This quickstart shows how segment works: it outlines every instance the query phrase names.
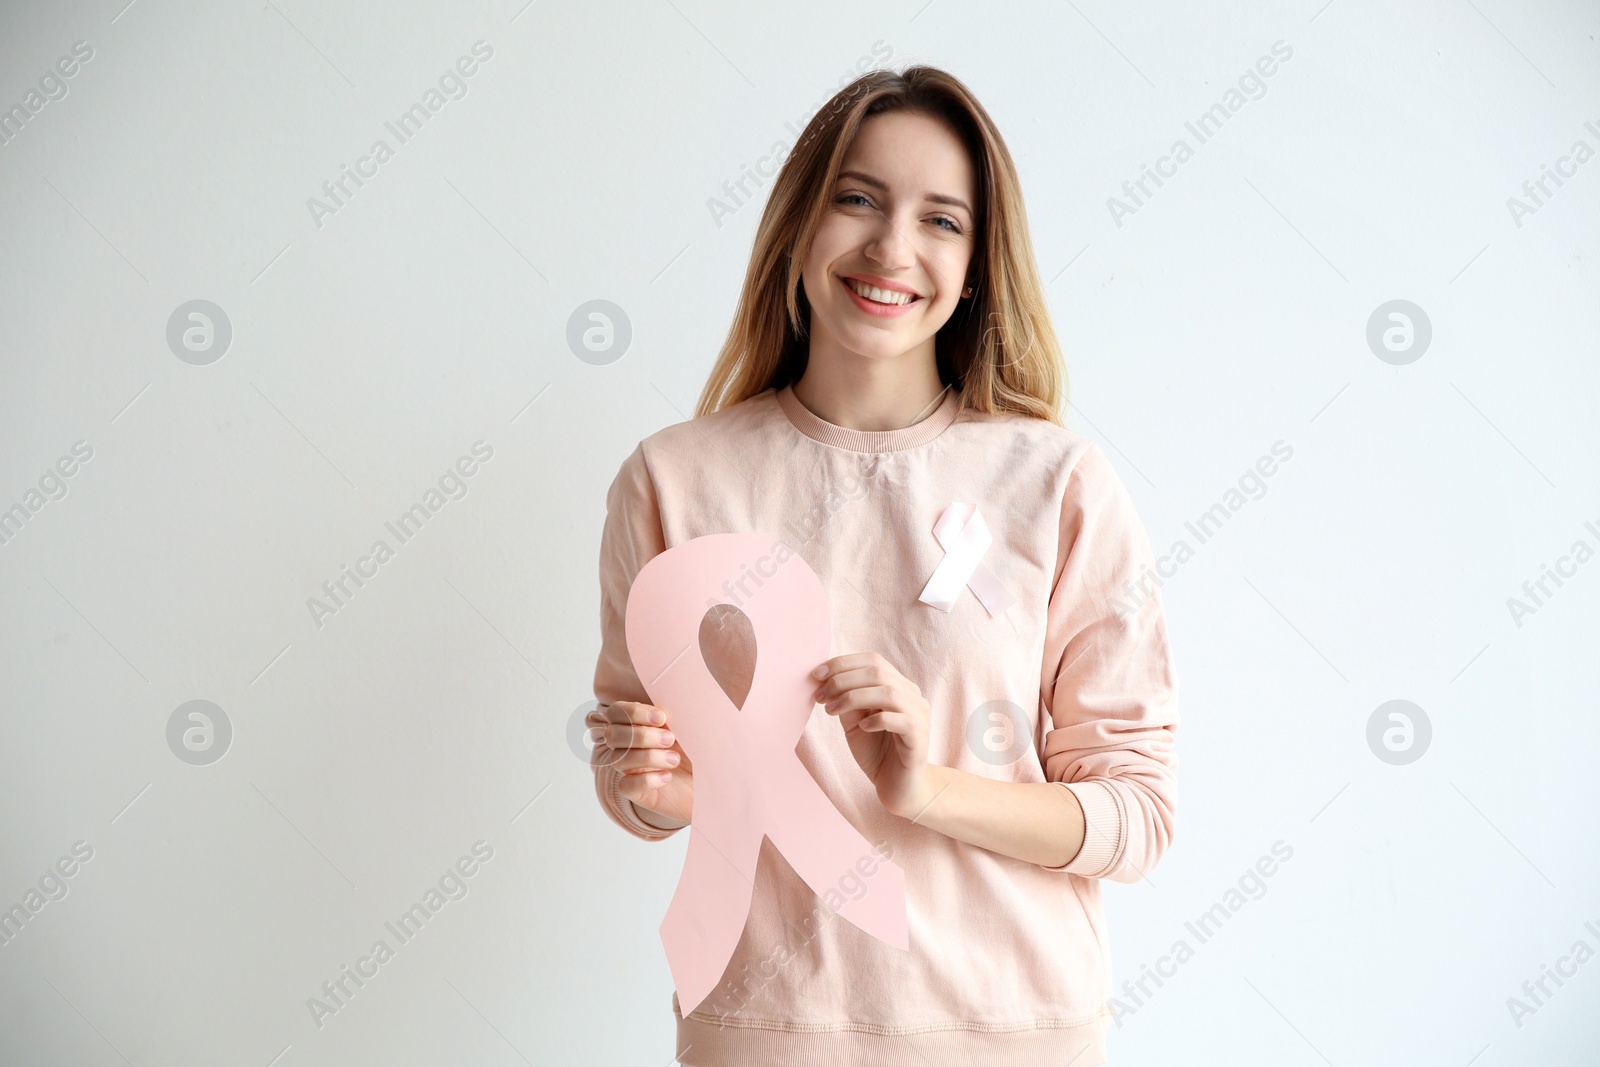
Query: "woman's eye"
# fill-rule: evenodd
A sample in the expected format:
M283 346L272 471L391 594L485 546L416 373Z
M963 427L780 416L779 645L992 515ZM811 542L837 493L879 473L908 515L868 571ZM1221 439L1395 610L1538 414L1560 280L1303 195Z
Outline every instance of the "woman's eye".
M868 207L872 206L869 198L858 192L850 192L841 195L835 199L835 204L845 204L850 203ZM958 222L946 216L937 216L932 221L936 224L946 224L947 232L958 235L964 232Z

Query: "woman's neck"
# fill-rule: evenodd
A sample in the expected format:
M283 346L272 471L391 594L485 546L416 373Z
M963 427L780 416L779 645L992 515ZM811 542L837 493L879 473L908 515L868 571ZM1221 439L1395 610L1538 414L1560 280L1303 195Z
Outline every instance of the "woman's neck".
M939 380L936 368L930 364L912 374L879 373L865 374L844 374L822 373L813 365L792 386L793 395L809 410L823 420L843 428L866 431L897 430L916 424L934 411L950 388Z

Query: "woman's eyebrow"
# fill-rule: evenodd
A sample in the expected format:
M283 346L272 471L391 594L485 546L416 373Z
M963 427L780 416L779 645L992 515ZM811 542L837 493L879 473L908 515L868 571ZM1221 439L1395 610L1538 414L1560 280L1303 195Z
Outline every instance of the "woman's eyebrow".
M957 207L972 213L971 207L962 198L936 193L928 193L923 196L925 201ZM888 186L882 181L863 172L855 171L842 171L838 176L839 180L850 178L886 191Z

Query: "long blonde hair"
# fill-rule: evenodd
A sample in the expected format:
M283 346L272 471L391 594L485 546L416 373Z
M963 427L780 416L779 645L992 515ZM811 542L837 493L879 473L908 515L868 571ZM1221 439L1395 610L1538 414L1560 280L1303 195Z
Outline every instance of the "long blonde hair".
M945 122L966 146L977 173L977 238L970 267L974 296L962 299L934 340L940 380L959 391L962 407L983 412L1012 411L1060 424L1067 393L1066 370L1035 266L1019 179L1009 151L991 118L964 84L943 70L919 64L901 71L873 70L843 88L813 116L780 170L764 208L732 325L697 404L698 417L799 380L807 365L810 306L799 286L804 260L826 207L848 146L867 117L897 111L920 113Z

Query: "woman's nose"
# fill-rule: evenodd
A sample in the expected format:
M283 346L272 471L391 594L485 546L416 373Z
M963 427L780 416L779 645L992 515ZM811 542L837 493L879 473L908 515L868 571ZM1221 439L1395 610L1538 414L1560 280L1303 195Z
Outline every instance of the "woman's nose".
M903 231L902 224L886 216L879 222L877 231L867 245L865 251L874 261L890 266L908 266L914 257L915 249Z

